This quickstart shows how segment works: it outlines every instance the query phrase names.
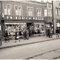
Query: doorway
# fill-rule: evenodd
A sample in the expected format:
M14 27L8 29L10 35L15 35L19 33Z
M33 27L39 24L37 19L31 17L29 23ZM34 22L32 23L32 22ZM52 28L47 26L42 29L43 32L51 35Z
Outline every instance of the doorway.
M32 25L33 27L33 25L32 21L31 23L27 23L27 28L29 29Z
M27 28L29 32L29 36L32 36L34 31L34 26L33 22L29 22L28 24L27 22Z

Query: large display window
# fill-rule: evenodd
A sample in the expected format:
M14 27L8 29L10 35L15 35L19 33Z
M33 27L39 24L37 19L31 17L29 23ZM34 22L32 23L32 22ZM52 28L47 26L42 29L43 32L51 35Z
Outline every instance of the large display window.
M17 31L17 36L23 35L23 30L26 25L26 23L5 23L5 31L7 31L8 36L11 36L9 37L14 36L15 38L15 34Z
M34 23L34 29L35 33L40 33L45 32L45 30L44 23Z

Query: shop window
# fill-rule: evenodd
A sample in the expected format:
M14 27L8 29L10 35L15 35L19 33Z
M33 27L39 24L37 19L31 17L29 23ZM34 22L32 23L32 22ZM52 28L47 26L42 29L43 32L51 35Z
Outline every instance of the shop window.
M57 23L56 26L59 27L60 27L60 23Z

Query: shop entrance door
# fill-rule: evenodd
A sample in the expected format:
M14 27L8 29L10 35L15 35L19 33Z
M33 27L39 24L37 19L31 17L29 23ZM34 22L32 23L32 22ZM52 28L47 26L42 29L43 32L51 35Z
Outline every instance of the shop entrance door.
M32 25L33 27L33 23L27 23L27 28L29 29Z
M32 23L27 23L27 27L29 31L29 36L32 36L34 31L32 30L34 30L33 26L34 28L34 24Z

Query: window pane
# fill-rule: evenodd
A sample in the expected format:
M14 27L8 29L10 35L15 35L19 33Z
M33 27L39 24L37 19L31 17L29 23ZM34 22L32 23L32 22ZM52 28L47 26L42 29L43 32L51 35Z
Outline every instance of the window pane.
M48 9L48 16L52 16L52 9Z
M11 15L11 5L7 5L7 9L8 11L7 10L8 15Z
M22 7L15 6L15 11L16 15L17 15L21 16L22 15L21 11L22 13L21 8Z
M18 14L18 6L15 6L15 12L17 16Z
M4 15L7 15L7 9L4 9Z
M8 15L11 15L10 9L8 9Z
M20 6L18 12L20 17L22 14L21 15L22 10L21 12L21 8Z
M44 16L47 16L47 9L44 9Z
M37 9L37 16L41 16L41 9Z
M28 8L28 16L33 16L33 9L32 8Z

